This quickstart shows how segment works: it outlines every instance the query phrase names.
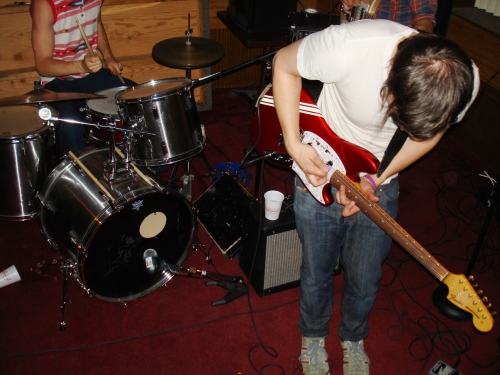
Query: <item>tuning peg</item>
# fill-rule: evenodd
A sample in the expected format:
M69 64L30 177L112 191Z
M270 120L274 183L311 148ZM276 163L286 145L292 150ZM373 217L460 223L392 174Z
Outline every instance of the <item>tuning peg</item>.
M492 316L496 318L497 314L497 311L494 310L490 312Z
M473 275L470 275L468 278L468 279L470 282L474 282L474 280L475 280Z
M484 292L482 291L484 290L478 290L476 291L479 296L482 296Z

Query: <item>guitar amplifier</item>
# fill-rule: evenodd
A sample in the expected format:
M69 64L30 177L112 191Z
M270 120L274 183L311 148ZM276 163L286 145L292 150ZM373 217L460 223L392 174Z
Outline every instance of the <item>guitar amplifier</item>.
M315 32L320 31L332 25L338 25L340 22L340 17L332 14L326 15L314 9L307 8L300 12L291 13L289 16L288 45Z
M286 290L299 285L300 281L300 268L302 260L302 246L296 231L294 213L292 209L288 207L285 200L278 220L272 221L266 219L260 204L249 207L247 224L242 238L240 260L240 266L249 279L250 283L259 296L263 296Z

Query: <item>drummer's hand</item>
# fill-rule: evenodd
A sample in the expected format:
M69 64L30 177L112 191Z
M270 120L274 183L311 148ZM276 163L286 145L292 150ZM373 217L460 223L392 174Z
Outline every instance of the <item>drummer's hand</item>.
M117 61L114 57L109 57L105 59L106 66L111 73L115 75L120 75L123 68L122 64Z
M348 14L351 14L350 10L352 7L356 7L361 5L361 4L360 0L342 0L343 11Z
M102 62L98 56L93 57L88 54L89 55L86 55L82 61L82 66L85 71L89 73L95 73L99 71L102 67Z

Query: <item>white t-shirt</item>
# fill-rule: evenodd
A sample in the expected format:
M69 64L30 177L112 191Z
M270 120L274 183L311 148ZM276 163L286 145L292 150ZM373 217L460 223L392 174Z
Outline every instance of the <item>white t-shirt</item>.
M392 54L400 40L418 31L388 20L362 20L338 26L332 26L320 32L315 33L303 39L297 55L297 67L301 76L307 79L322 81L324 85L317 104L327 122L335 133L342 138L371 151L381 161L385 151L395 131L396 127L390 118L385 124L381 124L385 111L381 106L380 91L387 77ZM480 84L475 66L475 89L474 98ZM464 110L459 119L463 118Z

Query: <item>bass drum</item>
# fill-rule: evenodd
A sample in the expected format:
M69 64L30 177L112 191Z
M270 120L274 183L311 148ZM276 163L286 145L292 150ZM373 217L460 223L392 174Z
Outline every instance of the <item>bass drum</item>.
M173 276L160 267L152 273L148 267L147 253L157 254L158 263L181 265L189 254L196 237L197 228L194 207L178 193L166 189L147 168L142 171L143 176L129 177L110 186L102 176L104 165L108 157L107 149L87 149L76 155L86 168L81 168L67 156L52 172L38 195L42 206L40 213L42 231L48 241L55 250L68 253L75 266L78 280L87 291L106 301L124 302L145 296L167 282ZM101 183L101 189L95 181Z
M21 221L33 219L38 216L39 210L36 194L42 187L50 171L56 166L54 151L55 138L53 128L48 126L39 118L37 106L8 106L0 107L0 177L1 181L0 188L0 219L12 221Z

